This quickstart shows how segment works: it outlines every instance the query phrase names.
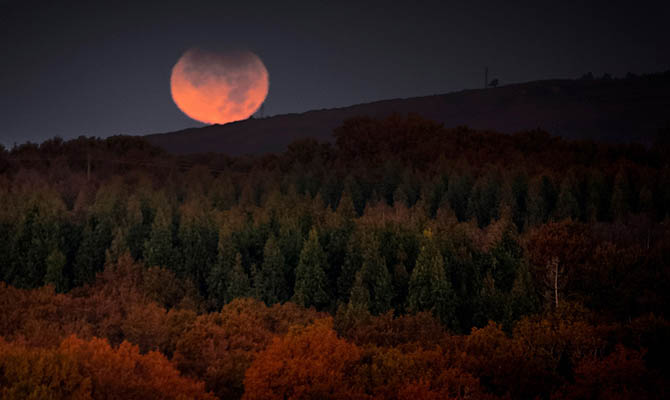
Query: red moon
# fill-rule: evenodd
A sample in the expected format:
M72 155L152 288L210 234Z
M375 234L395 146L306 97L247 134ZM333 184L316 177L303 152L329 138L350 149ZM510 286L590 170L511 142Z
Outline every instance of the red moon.
M194 120L210 124L220 124L247 119L260 107L267 95L269 87L269 78L267 69L257 55L248 51L221 53L210 52L197 49L191 49L184 53L172 69L171 80L171 93L174 101L181 111Z

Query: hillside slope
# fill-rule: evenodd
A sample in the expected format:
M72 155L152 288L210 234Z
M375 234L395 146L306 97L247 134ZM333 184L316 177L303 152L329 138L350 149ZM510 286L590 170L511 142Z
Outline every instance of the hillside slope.
M332 130L348 118L363 115L381 118L392 113L416 113L450 127L465 125L477 129L486 129L509 133L530 129L541 128L552 134L572 139L590 139L617 142L651 142L661 129L670 126L670 72L626 79L604 80L550 80L516 84L495 88L462 91L439 95L379 101L340 108L309 111L304 113L280 115L261 119L251 119L223 125L216 125L145 136L149 142L173 153L183 154L205 152L218 152L234 155L283 151L289 143L297 139L310 137L326 141L331 140Z

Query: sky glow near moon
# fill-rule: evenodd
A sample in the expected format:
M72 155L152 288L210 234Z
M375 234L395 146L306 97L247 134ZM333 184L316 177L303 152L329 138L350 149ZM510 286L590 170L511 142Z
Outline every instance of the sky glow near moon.
M269 76L266 68L258 56L250 51L222 52L213 52L196 49L190 49L184 53L173 68L170 81L172 98L181 111L194 120L209 124L220 124L247 119L261 106L267 95L269 87Z

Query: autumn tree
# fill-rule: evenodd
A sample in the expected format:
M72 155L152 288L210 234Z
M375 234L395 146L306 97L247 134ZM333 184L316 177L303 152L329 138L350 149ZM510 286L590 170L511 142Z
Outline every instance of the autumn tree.
M267 349L259 354L246 372L244 381L245 391L243 399L301 399L305 398L346 399L367 398L362 390L352 385L355 380L355 366L361 355L361 350L356 346L338 338L336 333L332 329L332 319L323 319L304 329L292 331L282 339L275 339Z

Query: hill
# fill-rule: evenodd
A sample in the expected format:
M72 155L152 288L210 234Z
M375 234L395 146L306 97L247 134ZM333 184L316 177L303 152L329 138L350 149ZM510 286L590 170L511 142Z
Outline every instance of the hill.
M315 110L299 114L288 114L165 133L146 135L149 142L170 152L179 154L217 152L235 155L285 151L288 144L297 139L309 137L324 141L332 141L332 131L346 119L363 115L379 118L395 113L414 113L443 124L447 128L466 125L471 128L509 133L538 128L568 139L586 139L614 142L630 142L651 143L661 130L670 126L670 73L615 79L548 80L509 85L496 88L470 90L430 96L386 100L333 109Z

